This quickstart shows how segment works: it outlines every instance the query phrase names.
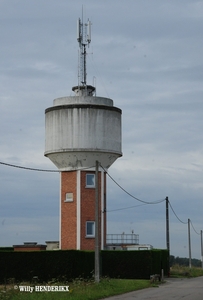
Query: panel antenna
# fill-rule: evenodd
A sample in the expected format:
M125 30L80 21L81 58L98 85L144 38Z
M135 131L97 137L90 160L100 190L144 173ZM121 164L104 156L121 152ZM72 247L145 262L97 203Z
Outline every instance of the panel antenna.
M86 62L86 46L90 46L89 45L91 41L91 23L89 19L88 20L84 25L80 18L77 21L77 40L79 44L80 51L79 58L80 56L79 63L78 86L85 86L87 85L87 81Z

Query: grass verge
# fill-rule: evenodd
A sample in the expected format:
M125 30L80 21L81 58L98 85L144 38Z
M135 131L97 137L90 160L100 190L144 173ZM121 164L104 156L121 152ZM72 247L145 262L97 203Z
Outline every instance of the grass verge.
M185 266L175 265L173 267L172 265L170 272L170 276L174 278L178 278L187 277L185 278L196 277L203 276L203 269L201 268L194 267L190 268Z
M104 278L106 279L101 279L100 283L95 283L91 281L87 281L79 280L69 284L60 283L54 284L60 286L69 285L69 292L20 292L19 289L15 289L14 285L7 287L2 287L0 290L0 300L59 300L57 299L63 300L67 299L74 300L95 300L132 291L147 288L153 286L149 280L138 280L112 279Z

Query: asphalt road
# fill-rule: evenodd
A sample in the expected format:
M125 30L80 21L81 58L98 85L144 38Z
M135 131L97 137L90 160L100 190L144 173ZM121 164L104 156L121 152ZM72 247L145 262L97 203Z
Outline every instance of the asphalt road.
M153 299L156 300L178 300L182 299L187 300L203 300L203 277L196 277L198 278L184 279L175 279L167 278L166 283L162 284L158 287L149 288L120 295L106 298L102 300L147 300Z

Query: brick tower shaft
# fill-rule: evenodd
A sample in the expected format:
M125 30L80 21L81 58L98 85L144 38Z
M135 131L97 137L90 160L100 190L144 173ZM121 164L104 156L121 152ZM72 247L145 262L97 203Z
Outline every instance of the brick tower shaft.
M94 171L79 171L61 172L61 197L60 201L61 211L60 221L61 227L61 249L94 250L95 246L95 175ZM106 173L100 170L99 175L99 237L100 249L104 249L106 242Z

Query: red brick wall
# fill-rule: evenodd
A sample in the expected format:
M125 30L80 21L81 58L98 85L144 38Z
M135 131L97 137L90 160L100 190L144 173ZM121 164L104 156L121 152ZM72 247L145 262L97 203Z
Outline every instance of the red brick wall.
M77 180L77 173L76 171L72 171L70 172L61 172L61 249L76 249L76 228L77 224L76 211L76 202ZM63 202L66 198L66 193L73 193L73 202Z
M76 213L77 207L76 199L77 183L77 171L71 172L62 172L61 175L61 249L76 249L77 221ZM80 241L81 244L80 247L81 250L95 250L95 238L86 238L86 221L95 221L95 188L86 188L86 174L95 174L95 172L87 171L81 171L81 225L80 232L81 230ZM99 241L101 241L101 174L99 171ZM73 202L64 202L66 197L66 193L73 193ZM106 174L104 174L104 202L106 201ZM104 220L104 236L106 239L106 214L107 213L103 212ZM104 203L104 209L107 205ZM104 241L104 245L107 243Z
M95 248L95 239L93 238L86 238L86 221L95 221L95 188L86 188L86 174L95 174L95 172L90 172L82 171L81 174L81 250L94 250ZM99 197L99 201L100 203L100 199Z
M14 247L14 251L40 251L44 250L45 251L46 250L46 246L32 247L23 247L25 246L21 247L20 246L18 247Z

